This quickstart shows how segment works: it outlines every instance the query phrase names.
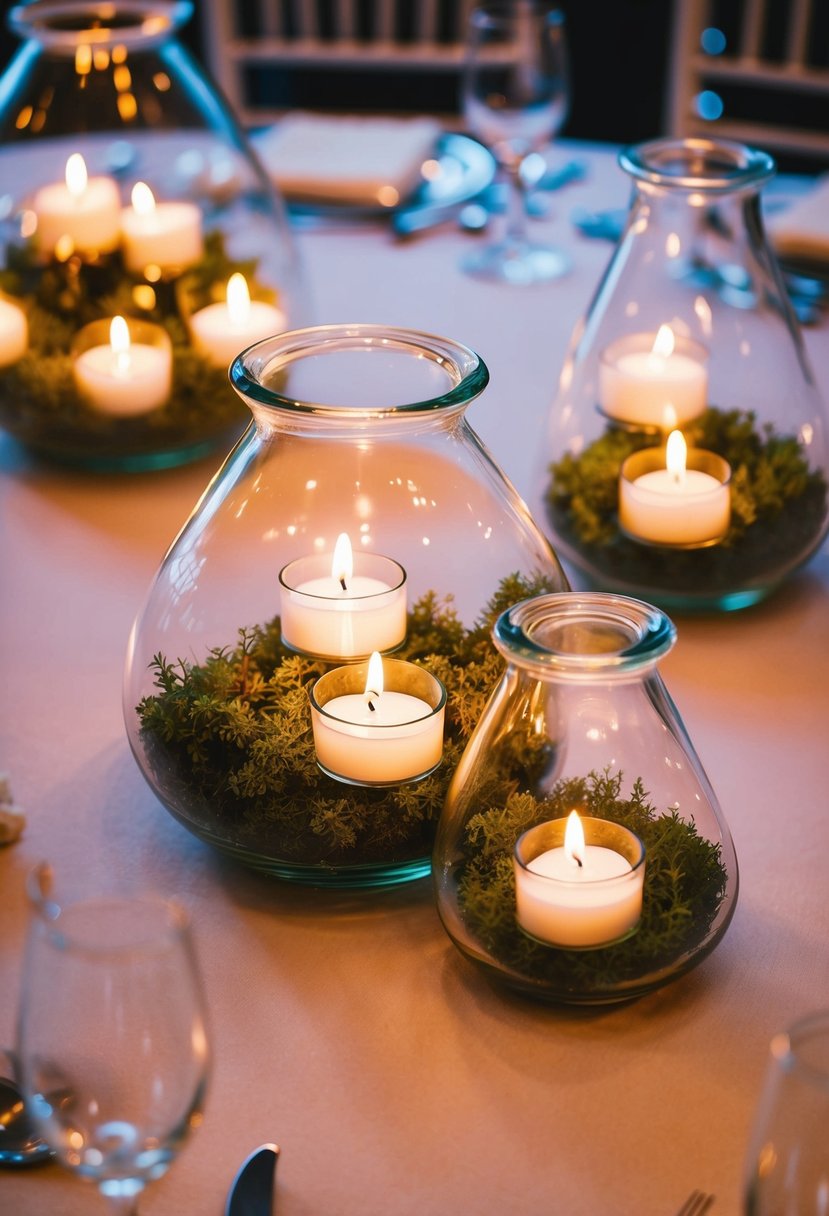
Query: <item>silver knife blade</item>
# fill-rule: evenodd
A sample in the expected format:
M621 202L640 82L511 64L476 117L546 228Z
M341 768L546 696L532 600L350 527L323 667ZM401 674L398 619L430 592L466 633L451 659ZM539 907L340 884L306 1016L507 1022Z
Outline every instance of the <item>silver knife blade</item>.
M272 1142L260 1146L247 1157L237 1173L228 1195L224 1216L271 1216L273 1205L273 1192L275 1172L280 1147Z

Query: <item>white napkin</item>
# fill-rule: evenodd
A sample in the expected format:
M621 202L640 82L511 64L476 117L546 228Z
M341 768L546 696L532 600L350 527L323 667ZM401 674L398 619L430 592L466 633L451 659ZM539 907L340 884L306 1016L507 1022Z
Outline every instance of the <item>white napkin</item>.
M782 256L829 261L829 174L819 179L816 185L784 210L771 216L767 221L767 227L776 251Z
M297 111L254 137L255 146L265 167L285 198L365 206L393 206L405 199L421 179L421 166L432 154L442 127L433 119L417 117L402 119L318 115Z

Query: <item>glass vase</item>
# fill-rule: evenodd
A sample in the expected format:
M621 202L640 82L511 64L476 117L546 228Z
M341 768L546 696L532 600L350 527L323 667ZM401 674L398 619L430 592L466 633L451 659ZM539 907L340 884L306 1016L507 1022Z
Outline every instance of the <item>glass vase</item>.
M674 625L659 609L637 600L608 593L572 593L534 596L505 610L495 622L492 639L508 663L454 774L436 837L433 872L438 909L448 934L461 953L499 982L541 1001L565 1004L604 1004L635 998L684 973L707 955L723 935L734 912L738 887L737 858L717 800L656 667L675 641Z
M227 368L234 355L258 339L306 321L302 282L284 210L228 108L176 37L193 6L180 0L123 0L116 5L57 0L39 0L10 9L9 24L24 40L0 84L0 426L37 453L87 468L114 470L157 468L192 460L241 433L247 417L227 382ZM78 360L79 334L97 325L96 354ZM109 330L118 317L127 323L126 347ZM163 339L171 349L160 371L156 347ZM153 329L150 340L130 335L136 326Z
M365 324L299 330L255 345L233 362L231 381L254 415L250 426L210 485L162 564L133 630L126 670L125 711L130 743L144 775L167 808L192 831L241 861L282 878L319 885L368 886L401 882L428 874L435 827L451 773L502 665L490 639L490 623L504 606L537 591L567 588L556 557L515 491L483 448L463 415L488 382L487 368L475 353L441 337Z
M761 221L760 192L775 170L766 153L724 141L663 139L625 150L619 160L634 186L624 232L587 313L574 332L553 407L539 483L555 544L590 586L638 595L671 610L739 609L763 598L813 555L827 531L827 442L825 410L806 356L800 330ZM678 431L671 451L666 441Z

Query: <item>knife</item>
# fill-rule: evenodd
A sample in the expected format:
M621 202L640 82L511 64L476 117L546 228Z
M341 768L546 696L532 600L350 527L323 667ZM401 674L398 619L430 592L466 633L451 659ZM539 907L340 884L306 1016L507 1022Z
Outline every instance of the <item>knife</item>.
M224 1216L272 1216L273 1192L275 1172L280 1147L272 1142L260 1146L247 1157L238 1171L228 1195Z

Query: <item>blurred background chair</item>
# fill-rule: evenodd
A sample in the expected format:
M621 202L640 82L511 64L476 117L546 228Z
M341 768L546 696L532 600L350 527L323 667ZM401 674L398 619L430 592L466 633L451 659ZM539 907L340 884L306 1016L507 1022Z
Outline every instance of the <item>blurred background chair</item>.
M825 0L674 0L671 60L667 101L666 126L671 133L680 136L715 134L766 148L787 168L822 168L829 162L829 2Z

